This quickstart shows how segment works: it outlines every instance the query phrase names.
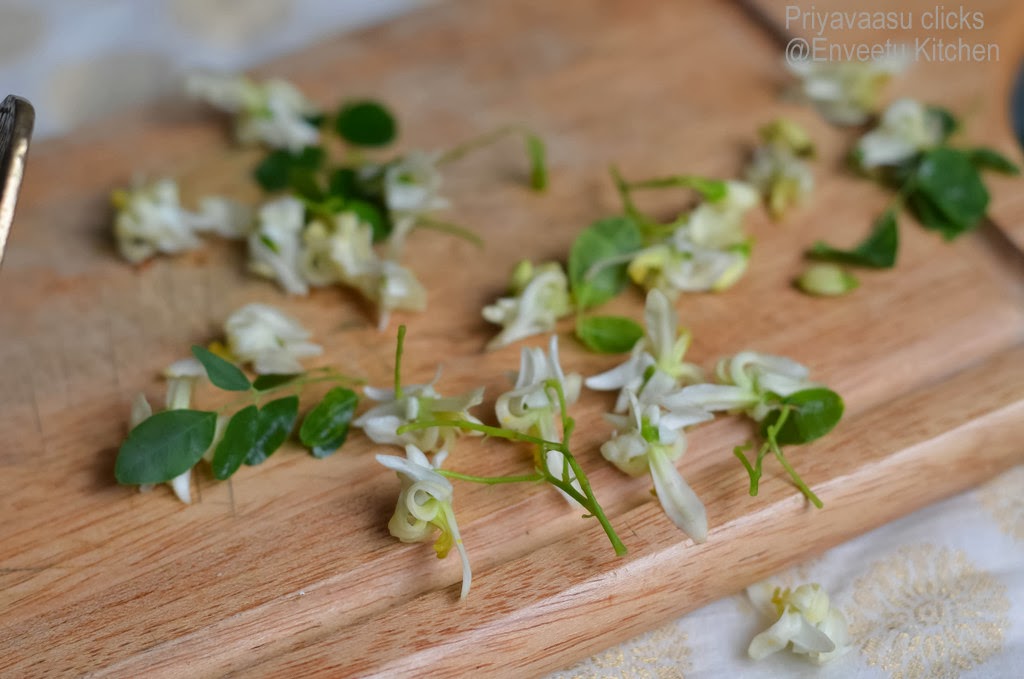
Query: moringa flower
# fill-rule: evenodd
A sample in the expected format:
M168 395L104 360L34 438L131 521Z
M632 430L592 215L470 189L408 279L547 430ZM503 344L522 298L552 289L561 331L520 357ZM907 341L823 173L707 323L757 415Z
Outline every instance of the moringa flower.
M744 350L732 357L723 359L716 365L716 374L721 384L699 384L686 387L666 399L666 407L695 407L710 411L733 410L742 410L755 420L761 421L771 409L766 401L770 393L785 397L795 392L819 386L808 379L809 372L806 367L788 358Z
M746 178L761 194L773 219L780 219L785 212L799 203L813 190L814 180L807 160L815 155L814 144L805 129L790 119L778 118L760 128L759 135L763 143L755 149L745 171Z
M617 427L614 437L601 446L602 456L628 475L638 476L650 470L658 498L665 512L676 526L698 543L706 541L708 527L705 507L680 474L674 463L682 456L686 448L686 439L682 431L684 427L710 420L713 416L705 411L688 409L665 413L657 403L642 403L633 392L627 390L628 415L606 415L606 418Z
M165 178L128 190L118 190L113 193L111 200L117 211L114 222L114 232L119 252L123 258L135 265L159 253L174 254L200 247L200 241L195 234L194 214L181 207L177 183L171 179Z
M773 587L765 582L748 588L748 594L756 606L763 611L776 617L776 622L753 638L748 648L748 655L755 660L764 658L792 644L791 649L794 653L806 655L817 663L821 664L841 655L849 649L849 637L846 620L841 613L830 605L829 597L818 584L804 584L793 590Z
M921 103L910 98L902 98L893 102L882 114L878 126L860 139L857 146L857 159L860 166L865 170L883 166L896 165L914 156L918 153L942 142L944 135L943 123L939 116L934 113Z
M469 413L468 409L482 403L484 388L479 388L458 396L443 397L433 388L438 376L431 383L423 384L403 385L400 397L396 397L394 389L364 386L364 394L378 404L356 419L352 424L363 429L367 436L377 444L412 445L423 451L437 453L450 450L461 431L458 427L443 426L412 430L399 434L396 430L405 425L419 421L462 420L480 424L479 420Z
M388 524L390 534L405 543L430 541L436 529L441 532L434 544L438 558L445 558L454 544L462 559L463 575L460 598L465 600L470 590L472 575L469 561L461 537L452 507L453 489L448 479L438 473L422 451L413 445L406 445L406 458L376 454L376 460L384 466L396 472L401 482L401 489L395 511Z
M305 221L305 206L297 198L286 196L264 204L258 212L257 227L248 237L249 255L249 267L251 271L261 276L275 280L288 294L303 295L308 294L308 285L302 275L302 234Z
M385 167L383 178L385 201L394 225L389 241L394 257L400 253L406 237L415 226L418 219L428 213L448 207L449 202L439 194L442 178L436 163L441 155L435 152L412 151Z
M319 129L308 120L319 113L318 108L291 84L283 80L273 79L258 83L246 77L209 74L194 74L186 80L186 92L221 110L235 115L235 136L242 145L263 143L269 147L299 151L305 147L317 144L319 140Z
M322 347L308 341L311 334L298 321L269 305L254 303L245 306L232 313L224 323L228 350L240 363L252 363L253 369L257 374L295 374L303 372L299 359L322 354Z
M645 249L632 259L628 268L628 274L633 281L648 290L657 289L671 299L675 299L680 292L720 292L734 285L745 273L750 256L750 247L747 242L721 249L705 248L697 246L680 234L672 244L660 244Z
M746 242L746 236L743 230L743 221L747 212L758 204L758 193L754 187L744 182L727 180L725 196L715 201L704 201L691 212L686 223L676 231L697 247L721 249Z
M614 412L624 412L628 404L628 393L643 394L647 383L651 378L650 369L662 373L669 378L671 386L699 381L703 375L698 367L683 360L691 341L691 332L687 329L679 330L677 313L668 298L656 288L648 292L645 305L646 334L634 347L626 362L606 372L588 378L585 383L588 388L601 391L620 389Z
M812 60L787 62L790 71L801 80L800 92L803 97L812 103L827 120L838 125L859 125L865 123L878 108L882 90L892 76L902 71L908 63L906 58L891 56L870 61L828 61Z
M627 269L628 274L633 281L649 290L658 289L672 300L681 292L720 291L732 286L745 272L750 253L750 243L743 229L744 215L759 202L757 191L745 182L728 181L724 195L716 201L706 201L697 206L674 231L670 239L645 248L633 257Z
M502 331L487 344L488 349L498 348L532 335L554 331L556 321L572 312L568 280L560 264L551 261L535 266L524 260L518 264L512 275L511 296L499 298L495 303L483 308L483 317L488 321L502 326Z
M575 403L579 396L581 383L580 375L573 373L565 375L559 363L557 335L552 335L549 342L549 349L546 354L542 348L522 348L520 367L513 389L499 396L495 405L496 414L501 425L518 432L550 441L559 441L556 420L560 414L560 405L552 390L547 387L547 380L555 380L561 385L567 406Z
M554 390L547 385L551 379L560 385L567 407L576 402L580 393L581 375L573 373L565 375L559 363L557 336L551 335L548 353L539 348L522 348L520 366L513 389L499 396L495 404L496 415L502 427L548 441L558 442L562 438L555 420L560 420L561 406ZM538 459L536 464L544 464L552 475L561 478L567 475L570 483L579 490L579 486L574 474L568 468L563 454L556 450L547 450L543 460Z

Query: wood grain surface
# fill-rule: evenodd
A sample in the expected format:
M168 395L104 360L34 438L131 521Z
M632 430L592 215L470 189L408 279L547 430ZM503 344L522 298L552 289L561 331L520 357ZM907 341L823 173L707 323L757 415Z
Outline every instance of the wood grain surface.
M486 250L433 233L413 233L407 259L431 292L429 313L398 316L384 335L352 294L333 289L290 300L269 283L248 278L241 250L227 243L133 269L115 258L106 195L139 172L180 177L186 197L219 192L256 201L246 173L259 156L229 148L225 131L209 114L171 101L33 148L0 282L0 459L5 487L0 498L0 676L531 676L562 667L926 504L971 487L1024 458L1024 263L1024 205L1019 180L992 180L994 224L949 245L905 219L897 268L863 274L861 289L845 299L815 300L791 289L804 246L817 239L854 244L888 200L883 190L843 173L841 160L857 132L837 130L778 95L786 80L778 46L739 9L728 2L518 1L438 4L374 29L326 41L261 71L290 78L327 107L346 97L371 95L389 101L402 116L402 148L445 147L509 121L531 125L549 140L552 187L540 197L524 189L525 163L511 141L466 159L445 173L455 217L487 238ZM611 432L600 416L614 397L587 391L573 411L580 423L573 446L630 554L617 559L595 521L582 521L551 488L456 485L455 509L475 571L471 597L460 603L457 559L436 560L429 545L402 545L386 533L399 483L372 459L381 449L356 433L337 455L317 461L293 446L222 484L200 473L196 504L183 506L162 488L147 495L115 484L112 469L133 393L161 396L160 370L194 344L215 339L228 313L251 300L286 305L326 348L323 361L383 385L391 378L394 325L408 323L405 379L425 382L443 362L442 393L486 385L485 421L518 361L519 346L481 352L493 329L479 318L519 258L563 258L577 231L618 208L605 168L614 161L630 177L685 172L737 176L758 126L783 113L806 125L819 145L816 191L810 205L778 225L759 212L748 221L757 242L748 275L727 293L683 296L676 306L695 336L689 358L709 368L720 357L748 348L796 357L847 400L847 415L832 434L788 456L827 506L810 508L775 465L768 465L758 498L748 497L746 475L730 451L752 432L734 417L693 429L680 469L709 508L708 543L696 546L674 528L650 494L650 479L629 479L601 459L597 449ZM987 15L983 37L1003 46L996 64L917 64L889 89L948 106L966 117L966 136L1019 158L1005 122L1006 91L1024 28L1021 5L972 2ZM516 473L529 467L529 451L497 440L458 443L447 466L472 474ZM560 328L565 369L590 375L617 362L582 351L567 324ZM641 318L642 294L633 290L608 305L608 312ZM685 196L662 195L648 205L667 214L685 207Z

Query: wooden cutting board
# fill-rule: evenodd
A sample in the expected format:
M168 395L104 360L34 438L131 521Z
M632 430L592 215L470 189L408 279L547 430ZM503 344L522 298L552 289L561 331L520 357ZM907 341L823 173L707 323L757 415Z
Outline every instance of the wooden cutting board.
M257 200L245 176L257 156L229 148L224 129L207 113L171 102L34 146L0 284L0 460L4 480L0 538L0 675L241 676L349 675L528 676L563 667L919 507L977 484L1024 458L1024 261L1011 241L1024 233L1024 205L1019 180L992 179L994 225L948 245L904 219L898 268L861 274L862 288L845 299L809 299L790 288L806 245L822 237L841 245L858 241L888 199L884 192L841 171L841 158L857 133L837 130L778 95L785 78L777 46L738 7L721 2L519 1L435 5L380 27L322 43L260 71L290 78L327 107L354 95L380 97L402 114L402 148L449 146L508 121L525 122L549 142L553 186L541 197L526 191L519 145L510 142L466 159L445 174L455 218L486 237L486 250L433 233L414 233L407 260L430 290L430 312L398 317L383 335L353 295L332 289L289 300L271 284L244 276L240 249L216 242L199 253L131 268L113 255L107 194L139 173L179 176L188 195L222 192ZM818 187L809 206L777 225L758 212L748 222L757 242L748 275L726 293L682 296L676 307L695 337L689 358L709 368L720 357L747 348L793 356L845 397L848 414L831 435L788 455L827 506L810 508L774 464L768 464L758 498L748 497L746 475L730 451L752 432L734 417L693 429L681 470L709 508L711 537L698 547L673 528L650 493L650 479L629 479L601 459L597 449L611 432L600 416L613 397L588 391L573 411L580 423L573 445L630 554L617 559L595 521L583 521L551 489L533 486L488 488L457 482L455 509L475 569L469 600L458 601L459 563L435 559L429 545L401 545L386 530L399 485L372 457L380 449L356 433L334 457L316 461L293 446L222 484L200 474L195 505L181 505L163 488L147 495L115 484L112 471L134 392L162 399L161 369L193 344L216 339L225 316L245 302L284 304L327 348L323 360L382 385L390 379L395 323L409 324L405 379L425 382L443 362L443 394L485 384L484 420L518 362L519 346L481 353L493 329L480 319L480 308L498 295L518 258L562 258L579 229L618 208L605 168L616 162L629 178L684 172L736 177L758 126L783 113L806 125L819 145ZM968 136L1019 158L1005 122L1006 93L1024 27L1019 3L975 2L987 19L983 37L1003 46L996 64L918 64L889 90L946 105L966 117ZM515 473L528 468L529 451L497 441L463 441L448 466L473 474ZM584 351L560 328L565 368L591 375L618 362ZM641 318L642 294L634 290L607 306L609 312ZM685 207L685 196L664 195L649 204L667 214Z

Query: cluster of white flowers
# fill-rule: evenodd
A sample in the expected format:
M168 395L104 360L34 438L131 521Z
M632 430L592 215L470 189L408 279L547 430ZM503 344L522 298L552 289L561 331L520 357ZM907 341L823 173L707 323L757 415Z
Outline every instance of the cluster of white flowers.
M681 292L720 291L731 287L745 272L750 254L750 243L743 229L744 215L759 202L758 191L746 182L728 181L726 185L725 195L714 201L706 201L697 206L680 224L668 240L643 249L632 258L628 268L630 279L648 289L658 289L673 300Z
M181 205L177 183L170 178L162 178L148 184L140 184L131 189L114 191L111 200L116 212L114 220L114 234L119 252L123 258L134 264L140 263L159 253L174 254L198 248L201 243L199 234L212 233L229 238L242 238L248 231L252 222L251 210L242 205L225 198L209 196L200 200L198 212L187 210Z
M858 142L856 156L860 166L866 170L884 166L896 165L914 156L918 153L942 142L944 135L943 123L939 115L918 101L907 98L895 100L882 114L877 127L864 135Z
M820 664L836 658L849 650L850 638L845 618L831 603L826 592L817 584L803 584L794 590L777 588L767 583L761 583L748 588L748 595L755 606L767 616L771 616L776 620L768 629L755 636L748 647L748 655L756 661L784 649L789 646L794 653L803 655Z
M808 369L787 358L746 351L721 360L716 367L717 384L701 383L702 375L698 367L683 360L691 339L688 330L679 331L676 312L666 296L654 288L648 294L645 308L646 334L637 344L626 362L606 372L586 379L585 386L597 390L620 390L614 412L605 416L616 428L613 438L601 446L602 455L626 473L637 476L650 470L658 497L666 513L679 528L698 543L707 538L707 520L704 506L673 465L687 449L684 428L713 419L715 411L743 411L760 422L770 411L769 395L786 396L818 385L808 380Z
M572 312L567 276L558 262L547 262L535 266L530 261L524 260L517 265L512 274L508 297L499 298L495 303L484 308L482 313L485 320L502 326L502 330L488 345L489 350L501 347L529 336L553 331L558 320Z
M186 81L186 91L192 96L235 116L235 136L242 145L263 144L272 148L281 148L295 151L319 143L319 128L310 120L319 114L319 108L287 81L272 79L258 83L244 76L209 74L191 75Z
M704 542L707 535L707 518L704 506L674 465L687 449L683 428L714 418L709 412L695 407L673 405L668 401L681 385L701 379L700 368L683 360L692 338L687 330L679 331L677 315L667 297L656 288L648 293L645 309L646 334L636 345L627 361L607 372L588 378L585 383L589 388L599 390L620 390L614 413L605 416L616 428L613 438L601 446L601 454L625 473L635 476L650 472L659 501L672 522L697 542Z
M386 327L392 310L420 311L426 307L426 291L413 272L393 260L382 258L374 248L372 227L353 212L342 212L329 218L317 218L306 224L304 204L295 197L286 196L267 203L259 211L256 228L249 236L250 270L259 275L275 280L286 292L296 295L307 295L310 285L319 286L342 284L353 288L378 306L380 328Z
M852 62L811 60L787 62L788 69L800 79L800 94L814 105L827 120L838 125L859 125L865 123L879 107L882 90L891 78L905 69L909 62L906 50L896 52L892 55L870 61L856 61Z
M802 201L813 190L814 180L809 166L805 159L812 156L814 152L813 146L806 132L792 121L780 119L760 130L763 144L755 149L745 172L746 179L759 190L773 218L778 219L789 209Z

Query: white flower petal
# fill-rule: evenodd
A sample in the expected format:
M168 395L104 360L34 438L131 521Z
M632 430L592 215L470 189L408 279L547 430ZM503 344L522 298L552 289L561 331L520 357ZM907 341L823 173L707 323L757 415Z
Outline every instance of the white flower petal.
M652 478L658 498L664 510L673 523L697 543L703 543L707 540L708 526L707 516L705 507L668 457L657 446L653 446L648 456Z

